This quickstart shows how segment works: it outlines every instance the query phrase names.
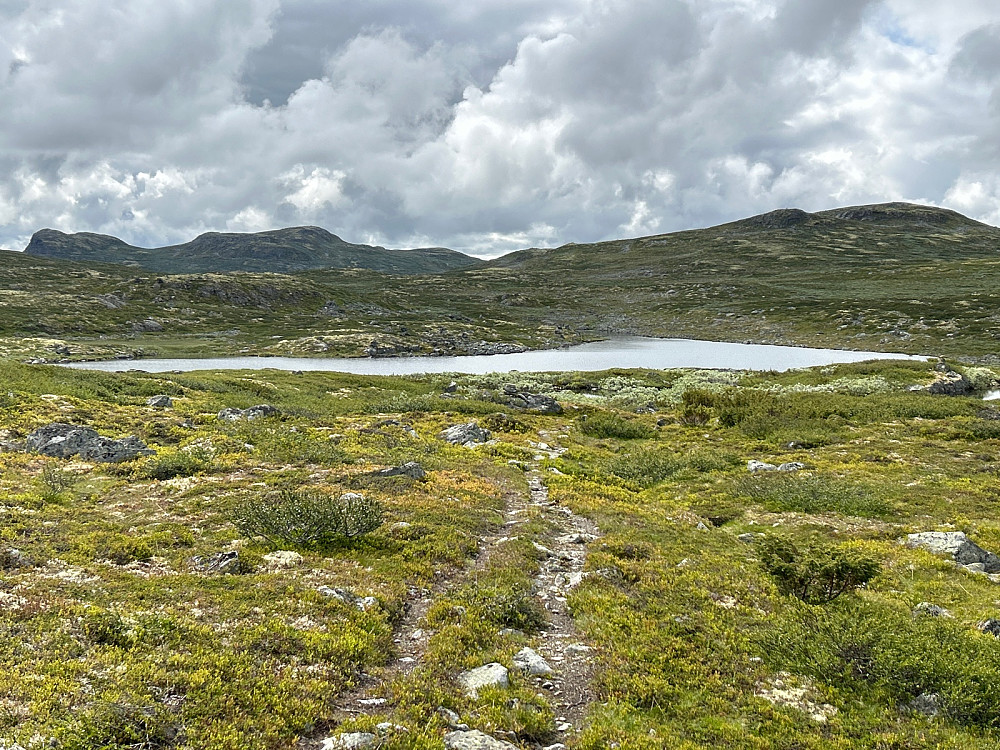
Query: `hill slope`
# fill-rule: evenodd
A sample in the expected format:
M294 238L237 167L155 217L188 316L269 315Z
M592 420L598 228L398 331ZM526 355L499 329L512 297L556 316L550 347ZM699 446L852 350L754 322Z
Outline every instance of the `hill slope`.
M208 232L184 244L149 249L132 246L113 236L90 233L67 234L54 229L43 229L34 234L25 251L29 255L87 262L106 262L130 265L165 273L195 273L239 271L289 273L321 268L362 268L388 273L437 273L476 265L481 261L443 247L401 250L349 243L320 227L297 227L256 233L228 233Z

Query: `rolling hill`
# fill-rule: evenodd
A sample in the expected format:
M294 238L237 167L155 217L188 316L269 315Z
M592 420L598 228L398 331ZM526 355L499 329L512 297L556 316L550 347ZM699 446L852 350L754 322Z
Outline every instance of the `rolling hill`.
M249 272L291 273L321 268L361 268L395 274L437 273L477 265L479 260L445 248L426 248L398 250L347 242L324 229L316 227L296 227L256 233L205 233L186 243L149 249L134 246L112 236L84 232L68 234L52 229L42 229L34 234L25 250L28 255L77 261L124 264L164 273Z

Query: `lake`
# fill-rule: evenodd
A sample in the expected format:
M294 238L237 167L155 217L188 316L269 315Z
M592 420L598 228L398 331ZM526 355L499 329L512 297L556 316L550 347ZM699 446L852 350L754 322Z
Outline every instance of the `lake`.
M616 368L670 369L682 368L784 371L790 369L874 359L902 359L921 360L925 358L901 354L691 340L638 337L618 337L612 339L557 349L498 355L382 358L323 358L247 357L120 360L72 363L64 366L80 369L111 371L140 370L150 372L237 369L270 369L312 371L332 371L366 375L399 375L437 373L483 374L491 372L598 371Z

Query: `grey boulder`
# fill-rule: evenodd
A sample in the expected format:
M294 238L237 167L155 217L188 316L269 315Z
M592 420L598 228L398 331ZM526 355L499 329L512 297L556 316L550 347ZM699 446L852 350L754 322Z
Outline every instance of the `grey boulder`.
M439 437L450 443L467 447L487 442L491 436L490 431L481 427L475 422L470 422L451 426L439 433Z
M967 395L973 392L974 388L972 383L963 375L952 370L938 374L933 382L925 388L928 393L941 395L956 396Z
M168 395L162 394L154 396L148 398L146 402L147 406L158 408L169 408L173 406L172 398Z
M513 663L514 667L527 674L535 676L551 674L553 670L543 657L530 648L525 647L518 652L513 658Z
M982 566L980 572L993 573L1000 572L1000 557L991 552L987 551L968 539L963 532L921 532L907 535L907 546L924 549L934 554L950 556L957 564L965 566Z
M348 732L325 739L319 748L322 750L361 750L372 746L376 740L376 735L368 732Z
M473 698L477 697L480 690L490 687L499 687L504 688L509 687L509 673L506 667L494 662L467 671L460 674L458 680L466 695Z
M400 466L391 467L374 472L375 475L381 477L388 477L403 476L418 480L426 479L427 473L419 463L410 461Z
M101 435L91 428L61 423L54 423L35 430L27 436L25 443L27 449L48 456L60 458L70 458L77 455L84 460L106 463L113 463L128 460L140 455L151 455L156 452L150 449L138 438L134 436L115 440Z

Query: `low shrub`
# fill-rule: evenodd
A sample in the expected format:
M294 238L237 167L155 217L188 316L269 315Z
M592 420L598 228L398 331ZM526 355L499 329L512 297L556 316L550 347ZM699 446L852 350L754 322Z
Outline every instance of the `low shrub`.
M598 438L629 439L648 439L655 436L655 430L646 422L635 419L627 419L609 412L593 412L579 419L578 424L581 431L586 435Z
M286 490L267 495L246 497L236 508L234 521L238 529L248 538L261 538L272 545L311 548L321 547L367 534L383 524L383 508L379 502L357 493L346 493L337 497L314 491L292 491Z
M782 591L793 595L810 604L825 604L847 592L862 587L880 572L880 564L876 559L862 552L848 547L831 545L815 537L799 545L786 538L774 536L766 539L760 544L760 559L766 570L775 580Z
M842 479L822 476L802 477L781 473L743 476L735 482L733 491L736 496L748 498L771 511L813 513L833 512L863 517L884 517L892 512L893 506L875 488Z

